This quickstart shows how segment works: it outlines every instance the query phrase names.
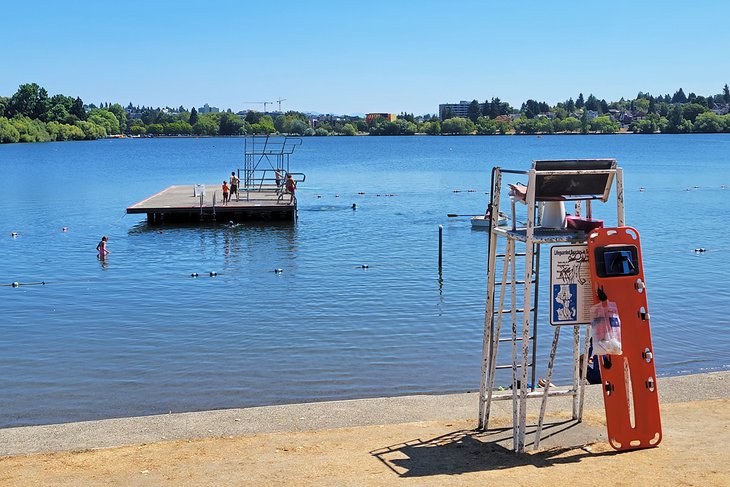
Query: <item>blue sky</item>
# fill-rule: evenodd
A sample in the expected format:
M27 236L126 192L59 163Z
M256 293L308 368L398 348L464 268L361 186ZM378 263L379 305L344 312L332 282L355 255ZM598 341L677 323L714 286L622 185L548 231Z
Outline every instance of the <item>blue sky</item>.
M540 1L286 1L112 1L62 1L6 2L0 14L0 96L11 96L22 82L36 82L52 93L80 96L86 103L106 101L156 106L200 106L204 103L234 110L262 107L242 102L284 99L282 109L340 114L372 112L437 113L439 103L496 97L518 106L529 97L552 104L582 92L610 100L633 97L640 91L656 94L674 93L678 88L704 95L719 93L730 78L727 26L730 2Z

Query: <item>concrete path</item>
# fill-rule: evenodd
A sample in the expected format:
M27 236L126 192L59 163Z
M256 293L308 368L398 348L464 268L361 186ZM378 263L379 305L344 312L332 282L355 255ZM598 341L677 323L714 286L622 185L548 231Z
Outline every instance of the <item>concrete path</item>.
M475 427L478 408L478 393L447 395L409 396L233 409L114 419L63 424L0 429L0 456L45 452L96 449L173 440L236 436L282 432L297 432L339 428L431 421L473 420ZM657 385L661 404L730 398L730 371L696 375L659 378ZM542 445L546 447L605 441L605 429L600 428L564 428L562 434L546 431ZM553 397L548 401L548 414L570 414L572 399ZM602 410L602 400L599 386L587 386L585 410ZM511 416L511 401L496 402L492 418L503 421ZM538 414L539 400L531 399L529 414Z

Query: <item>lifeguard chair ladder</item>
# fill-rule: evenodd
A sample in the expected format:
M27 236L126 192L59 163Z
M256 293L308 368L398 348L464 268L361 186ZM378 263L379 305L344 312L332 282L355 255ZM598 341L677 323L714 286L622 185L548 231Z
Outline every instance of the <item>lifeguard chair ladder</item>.
M485 312L478 429L487 430L492 401L512 399L513 409L513 450L520 453L525 449L527 398L542 398L534 445L538 449L548 398L554 396L573 396L572 416L575 421L582 418L587 359L579 368L581 324L573 325L573 376L572 385L569 389L551 390L551 381L561 326L555 326L544 387L539 389L535 383L535 372L538 338L538 296L541 244L586 243L587 233L581 230L544 228L541 224L541 211L547 201L575 201L575 215L580 215L581 205L585 201L587 217L591 217L591 200L608 201L613 180L616 186L617 226L624 226L623 183L622 170L613 159L583 159L579 160L534 160L530 171L509 170L496 167L492 169L490 212L491 216L488 256L487 300ZM500 211L503 175L526 175L528 180L525 200L527 211L526 224L521 227L516 227L514 199L511 204L512 228L498 227L497 220ZM512 384L510 392L495 392L495 371L502 368L512 368ZM511 342L512 352L512 365L497 365L499 342ZM524 257L524 279L517 280L516 257ZM500 338L502 321L510 321L512 334L509 338ZM497 258L504 258L501 280L497 282ZM583 354L588 355L589 334L586 326ZM505 239L504 254L497 254L498 239ZM524 244L524 252L517 253L517 243ZM518 314L521 318L522 329L519 335ZM518 308L518 293L523 300ZM504 306L509 296L508 307Z

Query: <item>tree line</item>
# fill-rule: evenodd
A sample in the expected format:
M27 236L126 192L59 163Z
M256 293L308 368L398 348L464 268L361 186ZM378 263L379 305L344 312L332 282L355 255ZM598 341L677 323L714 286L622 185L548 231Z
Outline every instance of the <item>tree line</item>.
M474 99L469 105L466 117L457 117L447 109L438 116L429 114L416 117L412 114L400 113L394 121L381 118L370 120L352 116L326 116L313 118L301 112L263 113L252 111L236 114L229 111L217 113L199 113L194 107L187 111L182 105L178 109L129 106L124 107L118 103L85 104L80 98L60 94L49 96L47 90L35 83L21 84L16 93L9 97L0 96L0 143L78 140L91 140L118 134L137 136L185 135L206 136L259 134L292 134L308 136L349 135L365 134L374 135L462 135L582 133L616 133L623 127L635 133L707 133L730 132L730 90L726 83L720 94L704 96L691 93L687 96L681 88L672 95L653 96L639 91L635 99L608 102L591 94L586 98L582 94L551 106L547 102L528 99L517 109L495 97L481 103Z

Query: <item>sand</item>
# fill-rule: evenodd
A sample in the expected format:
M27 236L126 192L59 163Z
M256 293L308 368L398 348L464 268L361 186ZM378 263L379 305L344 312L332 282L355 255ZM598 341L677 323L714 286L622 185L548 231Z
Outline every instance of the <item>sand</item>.
M571 422L569 412L552 411L542 448L518 456L510 451L511 418L502 413L491 423L491 432L475 432L476 418L380 424L299 431L276 431L263 433L165 441L77 451L70 444L67 451L0 456L0 486L50 485L57 486L129 486L314 485L318 486L405 485L537 485L546 486L571 484L632 485L730 485L730 456L725 442L730 432L730 399L723 375L715 380L718 391L709 395L724 398L662 403L663 440L657 448L616 453L605 441L605 422L602 409L586 409L582 423Z

